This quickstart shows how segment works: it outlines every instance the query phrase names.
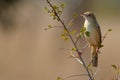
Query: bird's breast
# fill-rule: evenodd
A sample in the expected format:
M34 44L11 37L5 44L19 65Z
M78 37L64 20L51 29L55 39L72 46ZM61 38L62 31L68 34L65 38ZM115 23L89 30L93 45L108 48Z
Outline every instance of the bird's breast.
M97 45L98 44L97 41L97 35L98 33L96 29L96 26L92 23L85 21L84 27L86 28L86 32L87 30L90 34L88 37L85 33L85 37L88 42L92 45Z

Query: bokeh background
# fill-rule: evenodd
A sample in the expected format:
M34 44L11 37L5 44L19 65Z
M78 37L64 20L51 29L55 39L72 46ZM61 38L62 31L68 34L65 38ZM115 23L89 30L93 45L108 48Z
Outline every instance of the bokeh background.
M75 74L77 75L81 74L86 73L82 65L77 62L74 58L70 58L70 57L66 52L65 50L61 50L60 48L69 48L73 45L68 41L68 43L60 38L60 34L62 30L58 28L49 30L47 31L43 30L50 24L55 25L61 25L57 22L52 20L52 19L44 9L44 7L48 4L46 4L45 0L0 0L0 79L3 80L54 80L59 76L64 77ZM101 28L103 36L104 34L109 28L112 29L112 32L108 34L108 35L104 42L104 46L101 50L101 54L99 56L99 70L96 76L96 80L111 80L114 76L114 70L111 66L111 64L115 64L120 66L120 50L119 52L120 46L120 36L119 38L120 30L120 4L120 0L53 0L54 3L58 4L65 3L66 5L62 17L67 24L72 18L74 13L81 13L85 11L89 11L93 12L96 16ZM84 18L80 17L75 20L74 30L75 29L79 30L80 28L83 24ZM90 49L89 49L84 53L84 57L86 61L86 62L90 60ZM89 80L85 77L78 76L76 77L71 78L68 80L81 80L79 79L85 80Z

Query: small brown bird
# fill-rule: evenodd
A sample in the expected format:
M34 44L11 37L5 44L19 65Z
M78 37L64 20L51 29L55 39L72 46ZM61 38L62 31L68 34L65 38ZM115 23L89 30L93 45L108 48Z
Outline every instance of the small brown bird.
M98 51L96 50L98 50L100 45L101 45L102 40L101 39L101 31L98 23L96 19L94 14L90 12L86 12L83 14L82 15L84 18L85 19L84 26L85 27L87 32L89 32L89 36L88 37L85 33L85 37L87 41L90 45L92 50L92 58L91 62L93 67L97 67L98 63Z

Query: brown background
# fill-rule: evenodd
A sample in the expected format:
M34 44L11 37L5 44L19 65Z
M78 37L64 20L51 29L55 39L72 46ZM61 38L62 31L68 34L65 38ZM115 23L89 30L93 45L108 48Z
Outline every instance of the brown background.
M69 46L73 46L70 43L63 40L60 37L61 30L57 28L46 31L44 31L44 27L45 29L49 24L56 25L60 25L55 21L53 21L51 17L45 12L44 7L46 4L44 0L43 1L35 0L13 0L13 2L5 2L5 0L4 0L0 2L0 54L0 79L3 80L55 80L57 76L65 77L74 74L79 74L86 73L84 69L81 64L80 64L74 59L69 57L69 56L64 50L60 50L60 48L72 48ZM105 33L107 29L111 28L113 31L109 33L103 44L104 44L104 46L101 50L101 54L99 56L99 70L96 77L96 80L111 80L114 75L114 74L113 70L110 65L113 64L120 65L119 60L120 62L120 56L119 52L120 44L119 30L120 24L120 12L118 8L120 7L118 3L119 3L119 0L106 0L85 2L78 0L71 1L67 0L63 0L59 2L55 2L59 4L63 1L66 5L66 7L63 14L63 18L67 24L67 22L69 22L75 12L80 13L86 11L90 11L94 12L100 25L102 30L102 34L104 34ZM75 22L75 28L78 29L82 26L83 22L83 18L79 17ZM79 80L81 79L88 80L87 77L82 77L77 77L71 78L68 80ZM90 59L90 54L86 51L85 55L84 53L84 57L88 62Z

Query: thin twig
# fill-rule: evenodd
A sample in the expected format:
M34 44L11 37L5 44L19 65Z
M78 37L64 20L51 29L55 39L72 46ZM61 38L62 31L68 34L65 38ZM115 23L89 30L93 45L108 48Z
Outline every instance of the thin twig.
M80 38L77 38L75 42L76 45L77 43L78 42Z
M52 28L64 28L61 26L52 26L54 27L49 27L45 28L45 31Z
M72 22L73 24L74 18L72 18L68 24L67 28L69 28L71 24Z
M100 69L98 67L95 73L94 72L93 79L95 77L97 73Z
M93 73L92 69L89 69L91 73L92 77L93 80L94 80Z
M81 76L87 76L89 74L79 74L77 75L71 75L64 78L62 79L64 80L72 77Z
M79 18L78 14L75 18L75 15L70 21L68 24L67 28L68 28L72 25L70 24L73 24L74 21L78 16Z
M70 51L70 55L74 58L81 64L83 64L81 60L80 60L78 56L74 55L72 51Z
M53 6L50 2L49 0L46 0L47 2L54 12L54 13L57 18L58 21L59 19L59 21L63 26L66 31L67 31L68 35L71 40L73 44L76 49L77 54L78 52L79 58L82 62L84 67L88 74L90 80L93 80L88 68L86 64L81 55L83 53L81 52L80 52L78 48L71 35L65 24L57 13Z
M109 32L108 30L103 37L102 39L102 43L103 42L107 36Z
M53 28L57 27L60 28L64 28L61 26L53 26Z
M83 65L87 72L90 79L91 80L93 80L92 76L90 72L83 59L81 55L80 57L81 62L82 60Z

